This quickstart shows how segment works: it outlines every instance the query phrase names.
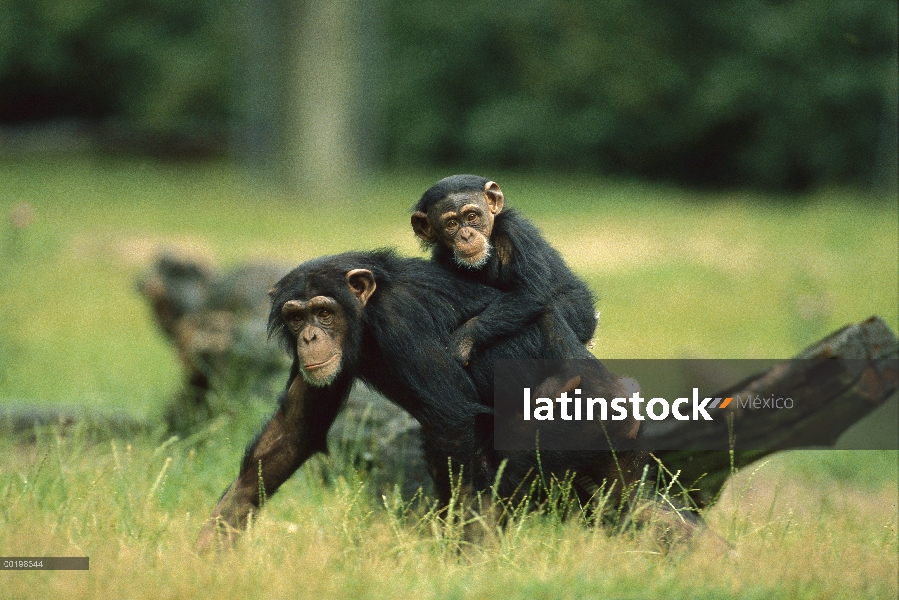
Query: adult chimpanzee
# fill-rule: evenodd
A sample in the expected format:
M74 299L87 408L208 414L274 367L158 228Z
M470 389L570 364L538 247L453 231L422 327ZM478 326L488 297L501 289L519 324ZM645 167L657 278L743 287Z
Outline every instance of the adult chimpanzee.
M411 223L414 231L425 244L433 247L433 258L463 277L489 285L503 291L484 312L463 324L452 336L451 348L459 362L467 363L471 354L529 323L539 319L555 355L540 358L576 358L567 345L571 331L583 345L590 342L597 324L592 293L586 284L570 270L558 252L550 246L534 226L512 209L504 211L504 195L497 183L476 175L454 175L441 180L425 192L414 208Z
M536 323L521 329L478 354L467 371L445 350L452 332L497 299L499 290L457 277L453 273L433 262L398 257L389 251L347 253L306 262L283 278L271 292L270 331L285 344L294 361L279 409L248 448L238 476L224 494L197 543L204 548L214 540L218 522L225 524L229 541L260 503L260 485L270 495L313 453L326 450L326 434L347 395L354 378L359 378L411 413L421 423L424 447L440 501L447 502L450 492L449 459L467 474L466 487L485 491L492 483L501 458L510 458L499 492L509 496L538 464L533 451L499 457L490 446L493 361L498 358L544 357L549 351L540 327ZM619 455L617 462L607 453L577 453L552 452L540 454L544 474L578 471L588 496L592 482L619 480L618 490L626 489L641 477L643 457L637 453ZM588 375L595 394L610 397L623 395L621 382L598 364ZM623 421L610 435L614 438L628 437L631 427Z

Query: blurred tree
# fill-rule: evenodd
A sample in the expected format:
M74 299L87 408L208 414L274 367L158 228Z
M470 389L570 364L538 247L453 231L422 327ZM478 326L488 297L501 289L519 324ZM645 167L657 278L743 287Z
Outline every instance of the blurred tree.
M354 3L343 0L304 0L302 10L291 16L292 27L288 39L288 88L284 114L285 146L283 150L283 171L289 183L317 197L335 198L345 194L347 186L352 184L357 168L355 118L358 71L354 29Z
M284 48L287 36L286 17L287 3L264 0L247 0L232 3L235 27L235 77L233 114L234 124L231 133L230 145L236 159L262 175L276 158L280 140L280 109L285 90Z
M357 25L359 3L329 0L307 0L303 2L249 0L234 4L239 43L236 48L235 123L231 139L233 153L260 176L277 179L291 187L319 197L338 192L333 181L350 182L359 165L359 82L360 76Z

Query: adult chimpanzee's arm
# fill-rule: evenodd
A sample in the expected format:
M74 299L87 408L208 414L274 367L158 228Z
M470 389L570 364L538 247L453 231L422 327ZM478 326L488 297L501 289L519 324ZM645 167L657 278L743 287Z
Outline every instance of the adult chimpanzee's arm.
M249 515L261 507L260 491L270 496L315 452L326 450L326 435L350 389L351 379L325 388L315 388L307 385L301 376L294 376L277 411L247 450L238 476L225 492L203 529L197 543L197 550L207 550L214 544L217 532L221 532L223 545L230 546L234 542L239 531L246 527Z

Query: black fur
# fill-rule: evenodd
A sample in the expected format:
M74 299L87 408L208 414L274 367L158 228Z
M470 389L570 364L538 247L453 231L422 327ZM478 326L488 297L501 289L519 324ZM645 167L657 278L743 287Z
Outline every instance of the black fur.
M476 352L542 317L546 335L553 339L551 355L539 358L578 358L580 353L569 345L569 330L582 345L589 342L593 336L597 323L592 292L583 280L573 273L560 255L544 238L536 227L514 210L505 209L495 217L491 239L494 249L486 264L478 270L456 265L451 249L440 243L433 243L432 255L434 260L460 277L496 288L504 293L494 299L469 331ZM449 195L462 192L482 192L489 180L475 175L455 175L441 180L425 192L413 210L427 213L432 205ZM504 243L511 247L511 260L504 264L499 249Z
M344 347L346 357L339 378L328 388L309 392L326 394L330 388L349 389L352 378L359 378L413 415L421 423L428 460L438 472L434 473L438 494L447 483L443 477L449 457L466 468L476 488L490 486L501 458L510 459L506 489L511 491L536 463L532 452L501 456L492 450L492 413L495 359L547 358L556 353L537 324L521 327L478 355L467 370L453 359L447 347L451 333L465 321L482 312L502 295L495 288L460 278L439 264L412 258L400 258L389 250L370 252L355 252L311 260L284 277L273 290L269 327L271 334L279 339L295 359L291 378L297 376L296 342L281 318L280 307L289 299L326 295L337 299L349 314L355 314L358 304L344 281L347 271L362 268L372 271L378 287L357 319L351 319L351 332ZM563 475L566 470L581 468L595 472L599 462L596 454L546 453L542 458L545 468ZM591 373L595 385L614 386L616 379L569 333L565 344L574 358L593 359ZM529 382L517 382L535 387L549 374L528 373ZM345 396L345 391L326 402L339 405ZM330 424L322 422L321 441Z
M269 327L271 335L278 338L294 358L294 374L298 371L295 340L281 318L281 307L287 300L322 295L335 298L351 318L349 335L344 347L344 361L338 378L330 387L348 388L353 378L360 379L406 410L420 422L430 463L446 465L446 457L451 456L461 464L469 464L479 443L475 422L476 415L490 412L491 395L479 393L468 373L452 359L447 349L449 334L466 319L482 311L496 292L484 286L474 286L455 277L449 272L422 260L400 258L389 250L369 252L355 252L316 259L303 264L283 278L273 290ZM345 281L345 274L352 269L367 269L373 273L377 289L361 312Z

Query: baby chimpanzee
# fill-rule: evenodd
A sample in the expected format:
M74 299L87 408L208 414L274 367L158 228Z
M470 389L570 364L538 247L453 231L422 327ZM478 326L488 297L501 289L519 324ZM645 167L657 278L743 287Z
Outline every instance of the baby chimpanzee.
M478 316L469 320L453 334L451 351L463 364L467 363L472 352L539 319L553 356L544 356L540 358L583 358L583 347L572 349L572 343L589 344L597 324L592 294L587 285L570 270L558 252L547 243L535 226L513 210L503 211L504 195L497 183L476 175L455 175L443 179L425 192L414 208L411 223L416 235L433 249L433 258L463 276L497 288L504 292Z

